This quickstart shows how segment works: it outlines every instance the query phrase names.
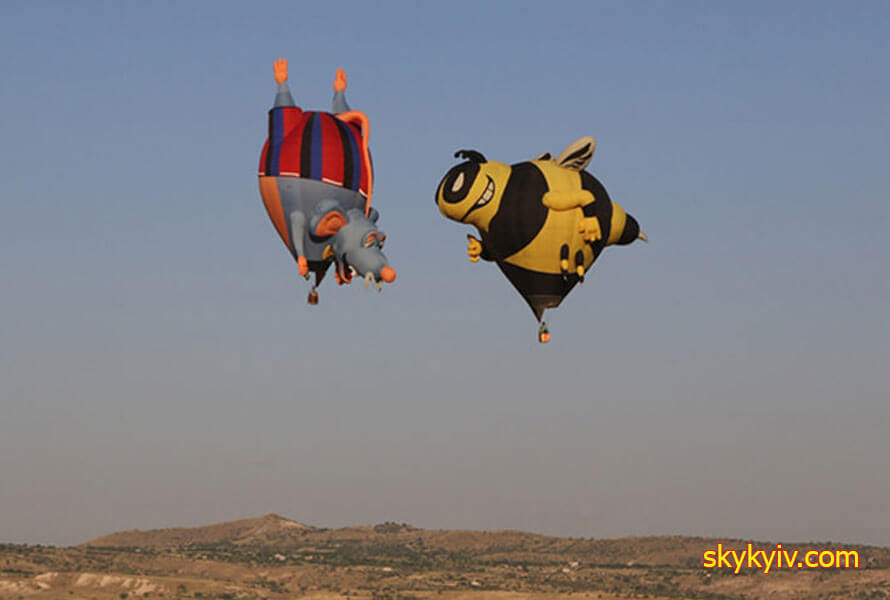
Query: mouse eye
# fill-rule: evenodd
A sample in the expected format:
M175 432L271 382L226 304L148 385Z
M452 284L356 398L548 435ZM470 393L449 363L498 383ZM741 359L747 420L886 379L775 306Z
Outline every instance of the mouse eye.
M378 246L382 246L382 240L379 239L377 232L369 232L365 238L364 243L364 247Z

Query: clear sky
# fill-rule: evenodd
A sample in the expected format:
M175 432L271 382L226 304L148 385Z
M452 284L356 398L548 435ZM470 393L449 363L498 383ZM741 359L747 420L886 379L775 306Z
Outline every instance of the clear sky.
M0 2L0 542L71 544L120 529L202 524L274 512L313 525L335 527L395 520L426 528L520 529L561 535L606 537L676 533L782 541L829 540L890 545L890 317L890 108L890 4L883 2L559 2L546 9L541 2L157 2ZM561 148L584 134L599 140L590 169L647 232L651 243L606 250L585 283L548 316L554 341L539 346L532 314L494 265L467 261L465 228L442 218L433 204L434 189L460 147L509 163ZM379 295L325 280L318 308L305 305L306 287L264 213L255 172L275 89L271 62L288 57L293 95L303 107L328 110L336 67L349 72L348 101L371 117L377 206L398 280Z

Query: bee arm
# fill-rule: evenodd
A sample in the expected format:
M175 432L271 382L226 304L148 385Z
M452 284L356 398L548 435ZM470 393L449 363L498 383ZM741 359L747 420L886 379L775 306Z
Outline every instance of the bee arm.
M493 258L482 241L469 234L467 236L468 243L467 252L472 262L476 262L480 259L487 261L492 261Z
M594 243L602 238L602 230L598 219L595 213L595 204L592 202L582 207L583 217L579 224L579 231L586 242L590 243Z
M542 198L543 204L552 210L561 211L565 211L592 206L595 200L593 194L587 190L581 189L570 191L549 191L544 194Z

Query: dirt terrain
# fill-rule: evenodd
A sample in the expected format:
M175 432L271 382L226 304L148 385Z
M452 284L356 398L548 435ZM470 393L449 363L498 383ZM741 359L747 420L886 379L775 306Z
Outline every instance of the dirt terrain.
M788 550L835 549L858 550L860 569L800 570L775 570L767 574L751 568L734 575L731 569L704 570L701 553L722 543L726 548L742 550L750 542L674 536L614 539L564 538L513 531L449 531L423 530L395 523L337 529L314 528L273 514L262 517L201 527L119 532L68 548L0 544L0 598L28 600L150 598L364 600L540 600L647 598L751 599L760 598L890 598L890 548L814 543L784 545ZM770 551L775 544L754 542L754 548Z

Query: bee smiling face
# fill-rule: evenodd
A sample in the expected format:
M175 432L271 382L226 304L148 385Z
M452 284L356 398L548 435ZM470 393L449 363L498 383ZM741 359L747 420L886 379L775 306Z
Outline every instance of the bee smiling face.
M449 219L474 225L485 230L491 218L497 211L497 207L499 198L497 180L498 163L489 163L479 152L462 150L456 153L455 157L464 157L470 159L450 169L439 185L436 197L436 202L441 213Z

